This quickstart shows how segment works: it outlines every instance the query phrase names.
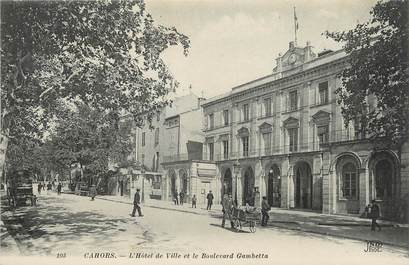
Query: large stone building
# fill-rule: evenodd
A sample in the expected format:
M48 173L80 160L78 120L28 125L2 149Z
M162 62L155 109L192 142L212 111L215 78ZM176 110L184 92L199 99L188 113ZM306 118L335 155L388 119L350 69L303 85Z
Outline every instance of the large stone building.
M259 206L262 196L267 196L271 205L275 207L309 209L332 214L357 214L363 211L365 207L372 199L376 199L381 206L384 216L394 218L403 210L402 206L409 193L409 164L408 145L404 146L400 161L396 150L390 150L386 147L377 148L352 124L345 129L340 107L336 102L335 90L342 85L337 75L347 66L347 55L343 50L322 52L316 55L308 41L305 47L297 47L292 41L286 54L277 56L275 67L272 74L235 87L229 93L207 100L203 105L205 131L204 158L216 162L217 170L216 177L220 187L218 193L230 192L239 204L251 203Z
M202 130L202 111L201 104L203 100L191 93L184 96L175 98L171 106L164 108L162 112L153 120L151 124L147 124L137 132L137 158L145 170L144 177L147 182L143 188L147 198L167 200L173 200L175 194L182 191L185 195L185 202L189 202L194 193L200 202L204 202L204 196L212 187L216 185L215 172L215 166L214 162L208 161L203 161L202 157L203 151L204 134Z

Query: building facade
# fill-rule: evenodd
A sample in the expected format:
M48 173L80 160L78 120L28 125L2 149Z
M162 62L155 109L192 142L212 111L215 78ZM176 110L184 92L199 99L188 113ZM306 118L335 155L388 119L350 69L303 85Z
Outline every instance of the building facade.
M376 199L380 205L384 216L394 218L403 213L407 218L403 204L409 195L409 162L408 145L403 146L401 155L385 146L373 145L354 123L345 128L341 108L337 103L335 89L341 86L341 81L337 76L347 66L347 55L343 50L335 51L325 51L316 55L308 41L305 47L297 47L292 41L286 54L278 56L272 74L233 88L229 93L210 99L203 103L204 130L205 136L203 158L216 163L216 178L220 186L219 194L230 193L236 199L238 204L260 205L262 196L267 196L269 203L274 207L306 209L332 214L357 214L362 212L372 199Z
M144 187L147 198L167 200L172 201L177 193L183 192L185 202L190 202L192 196L195 195L200 203L202 193L207 193L216 182L216 173L214 161L202 161L204 134L202 130L202 112L201 103L204 100L191 93L184 96L175 98L171 106L165 108L152 122L151 126L147 123L143 128L138 129L137 152L138 161L142 164L145 170L144 177L151 189L148 191L145 184Z

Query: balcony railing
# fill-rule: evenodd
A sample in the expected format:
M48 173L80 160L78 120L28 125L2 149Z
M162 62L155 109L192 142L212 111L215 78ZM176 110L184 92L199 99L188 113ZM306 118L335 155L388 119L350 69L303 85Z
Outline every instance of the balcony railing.
M185 153L168 156L164 156L163 158L163 162L166 163L178 161L195 160L202 160L202 152L195 152L193 153Z
M273 146L269 148L265 148L249 150L247 154L242 151L238 152L231 152L228 154L214 154L214 161L223 161L228 160L250 158L267 156L278 155L284 155L300 153L311 152L315 152L324 150L328 144L337 143L341 143L347 141L361 140L365 138L360 135L349 134L345 131L335 131L328 137L328 141L321 143L318 140L305 142L301 144L293 145L289 145ZM207 155L208 154L204 153L205 160L209 160Z
M223 124L212 126L205 127L203 130L205 132L214 130L226 127L230 127L228 126L232 125L232 123L226 124L223 123Z

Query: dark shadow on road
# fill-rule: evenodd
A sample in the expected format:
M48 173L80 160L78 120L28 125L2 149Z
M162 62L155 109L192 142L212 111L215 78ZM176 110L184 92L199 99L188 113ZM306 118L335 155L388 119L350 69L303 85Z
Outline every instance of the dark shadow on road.
M2 219L8 229L9 233L14 237L19 245L24 245L25 250L23 254L34 254L38 255L51 253L55 244L62 242L83 242L84 240L94 247L106 247L112 237L120 233L126 233L127 227L128 219L123 217L112 218L99 213L93 212L87 210L83 211L73 212L65 207L57 197L42 197L37 207L21 207L13 210L7 209L2 207ZM141 231L133 237L142 241L152 241L148 234ZM36 245L36 239L41 239L41 242L46 244ZM64 203L70 203L70 199L64 197Z
M221 225L217 224L211 224L209 225L214 226L220 228L224 230L226 230L237 233L249 233L251 232L239 229L228 227L222 227Z

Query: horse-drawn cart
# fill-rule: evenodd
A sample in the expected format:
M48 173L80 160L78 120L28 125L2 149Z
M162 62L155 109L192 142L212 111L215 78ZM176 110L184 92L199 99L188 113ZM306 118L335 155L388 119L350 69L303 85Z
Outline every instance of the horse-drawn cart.
M242 229L242 227L247 226L249 227L249 231L253 233L256 231L256 224L257 220L260 220L260 211L259 213L256 209L250 210L246 209L234 208L232 214L232 219L235 225L236 229Z
M32 180L29 171L25 170L16 170L12 171L8 174L7 197L9 205L13 207L17 207L21 205L26 205L29 201L31 206L35 205L35 197L33 194Z

